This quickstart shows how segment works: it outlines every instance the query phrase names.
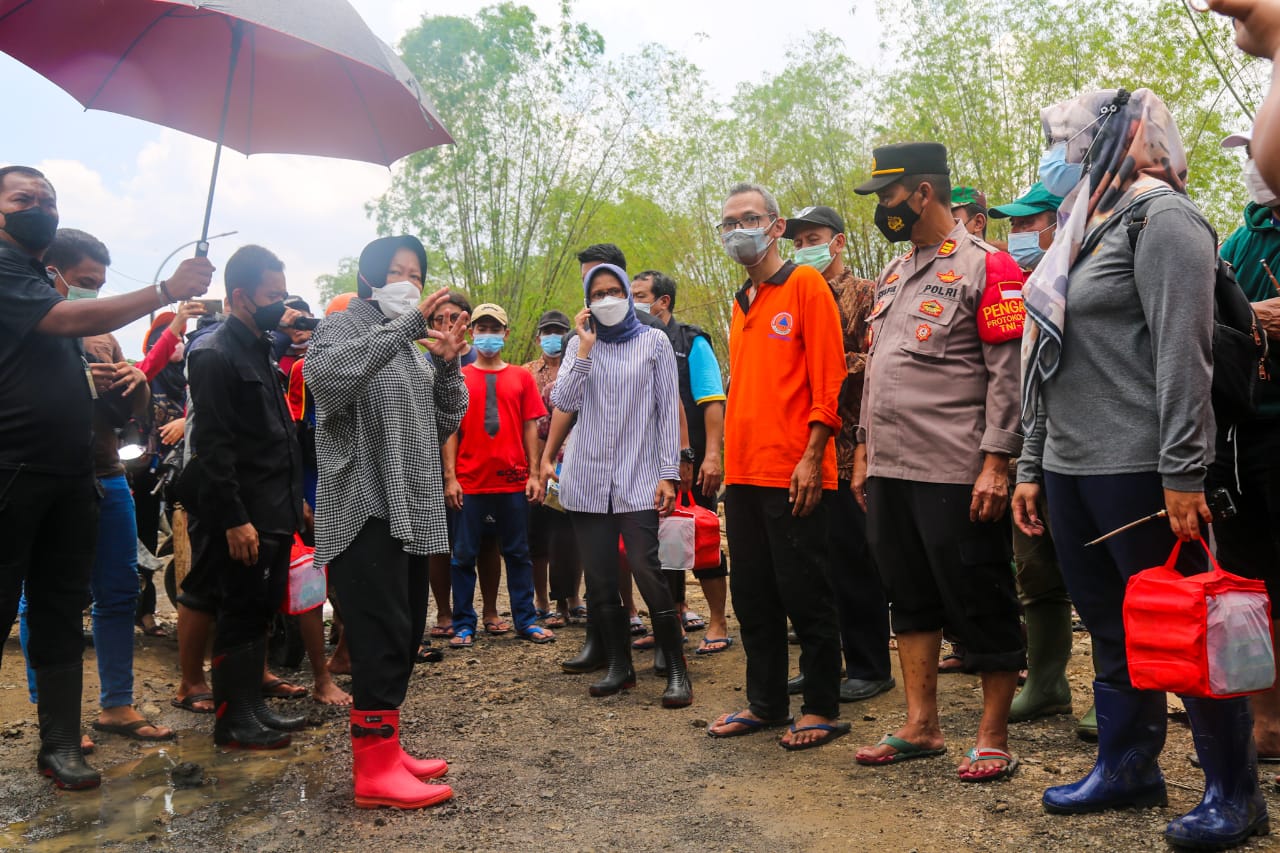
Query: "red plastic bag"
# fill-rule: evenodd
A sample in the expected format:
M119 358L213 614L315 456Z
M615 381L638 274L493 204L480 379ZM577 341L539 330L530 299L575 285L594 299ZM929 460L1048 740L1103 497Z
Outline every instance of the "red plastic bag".
M720 565L721 528L719 516L714 512L694 503L692 492L684 491L677 496L676 506L671 515L659 519L659 561L662 569L672 571L714 569ZM624 541L619 537L619 554L625 556L626 552Z
M325 567L314 565L314 548L305 545L299 536L295 534L291 555L286 594L281 610L288 615L297 615L308 612L323 604L327 596L327 573Z
M1272 646L1270 606L1264 583L1224 572L1201 539L1213 568L1208 572L1183 577L1175 568L1182 542L1177 543L1165 564L1138 573L1129 579L1123 605L1123 615L1130 680L1136 689L1167 691L1200 698L1228 698L1269 690L1275 679L1274 651Z

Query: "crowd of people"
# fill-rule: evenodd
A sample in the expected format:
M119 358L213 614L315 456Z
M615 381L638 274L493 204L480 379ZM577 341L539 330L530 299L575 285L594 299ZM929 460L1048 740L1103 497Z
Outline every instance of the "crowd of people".
M41 731L37 767L63 789L98 785L80 729L84 608L91 607L101 691L97 731L150 741L176 737L133 708L133 627L154 632L154 585L137 554L155 550L162 514L190 541L191 565L178 597L181 680L174 706L215 716L213 741L229 749L280 749L305 720L276 713L265 698L305 693L266 670L268 625L289 596L290 563L301 546L324 568L342 642L327 661L319 601L299 617L320 701L349 706L355 805L421 808L452 798L445 760L410 756L400 744L400 713L415 662L473 646L480 631L546 645L565 624L586 622L585 642L561 669L592 674L591 697L637 688L633 649L653 648L665 709L694 703L685 634L705 628L697 654L745 651L746 706L719 714L706 733L726 739L778 728L784 750L816 749L850 732L840 707L892 690L891 628L902 676L904 725L854 753L857 764L880 768L948 752L937 705L938 674L960 670L980 677L983 713L956 768L962 782L996 782L1018 771L1008 725L1073 712L1067 669L1075 610L1093 639L1093 707L1078 720L1081 738L1097 741L1097 766L1081 780L1044 791L1044 809L1065 815L1164 804L1165 695L1132 686L1122 611L1127 580L1208 531L1207 487L1228 490L1240 511L1212 526L1222 566L1280 590L1276 442L1280 395L1264 364L1250 412L1215 410L1214 305L1220 257L1230 262L1265 334L1280 339L1280 211L1266 104L1256 127L1222 143L1244 151L1245 221L1222 243L1187 193L1188 161L1170 111L1153 91L1094 91L1044 108L1040 180L1018 198L989 208L981 188L953 186L946 147L933 141L881 145L859 193L876 196L876 227L903 251L871 280L845 266L846 224L840 211L817 203L786 217L768 188L748 182L728 188L717 224L724 250L746 276L734 295L725 373L705 330L677 319L678 282L658 269L631 274L619 247L603 242L581 250L582 305L543 312L532 331L540 356L522 367L502 358L516 328L506 307L425 288L428 252L415 236L383 236L360 253L356 293L337 298L319 321L289 290L282 261L262 245L242 246L224 264L225 298L211 311L212 263L193 257L152 289L98 299L111 254L93 235L60 226L54 186L35 168L0 168L0 491L0 617L22 616L22 642ZM1205 781L1204 800L1165 830L1175 846L1220 850L1269 831L1257 762L1280 761L1280 688L1246 698L1183 697ZM683 495L722 516L729 553L698 571L709 619L688 609L685 576L659 559L664 521ZM1280 40L1246 4L1216 3L1237 17L1242 47L1270 58ZM176 303L153 321L142 361L128 361L110 331ZM1157 510L1169 518L1086 544ZM1009 220L1007 245L985 239L991 220ZM497 588L505 569L511 622L498 613ZM1178 568L1203 572L1203 554L1187 550ZM789 640L799 642L799 675L790 673ZM333 683L333 671L351 673L350 696ZM653 632L640 620L632 590L639 589Z

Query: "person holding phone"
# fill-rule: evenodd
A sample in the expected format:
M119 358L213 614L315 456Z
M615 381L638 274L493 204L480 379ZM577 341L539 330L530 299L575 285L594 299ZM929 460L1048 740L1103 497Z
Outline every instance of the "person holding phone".
M585 306L574 319L577 335L568 341L551 401L559 411L578 414L574 437L566 452L560 479L560 501L573 523L586 576L591 624L604 649L607 673L588 688L591 696L607 696L635 687L628 616L619 593L618 543L621 536L633 577L650 609L657 643L667 659L667 687L661 699L664 708L685 707L694 701L682 646L683 637L678 614L658 560L658 521L674 509L679 470L679 392L674 352L664 331L644 326L636 317L630 280L621 267L606 263L595 266L584 277ZM552 470L564 437L552 434L543 450L542 471ZM625 440L644 435L645 441Z

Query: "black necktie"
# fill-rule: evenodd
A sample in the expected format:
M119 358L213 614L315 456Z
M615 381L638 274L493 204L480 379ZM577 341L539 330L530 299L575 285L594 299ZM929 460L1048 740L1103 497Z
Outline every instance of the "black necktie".
M500 421L496 389L497 372L486 372L486 390L484 423L486 433L491 437L495 437L499 433Z

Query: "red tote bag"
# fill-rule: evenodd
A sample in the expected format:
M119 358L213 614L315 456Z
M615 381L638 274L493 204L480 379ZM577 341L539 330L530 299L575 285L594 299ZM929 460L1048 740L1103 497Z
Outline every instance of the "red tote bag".
M1182 542L1177 543L1165 564L1142 571L1129 579L1123 605L1123 615L1130 680L1136 689L1165 691L1201 698L1229 698L1268 690L1275 681L1275 666L1271 632L1270 605L1264 583L1224 572L1201 538L1213 570L1185 577L1175 567Z
M662 569L670 571L699 570L714 568L720 565L721 526L719 516L714 512L695 503L691 492L685 491L677 496L676 507L670 515L659 519L659 561ZM625 555L625 545L620 536L619 543L619 553Z

